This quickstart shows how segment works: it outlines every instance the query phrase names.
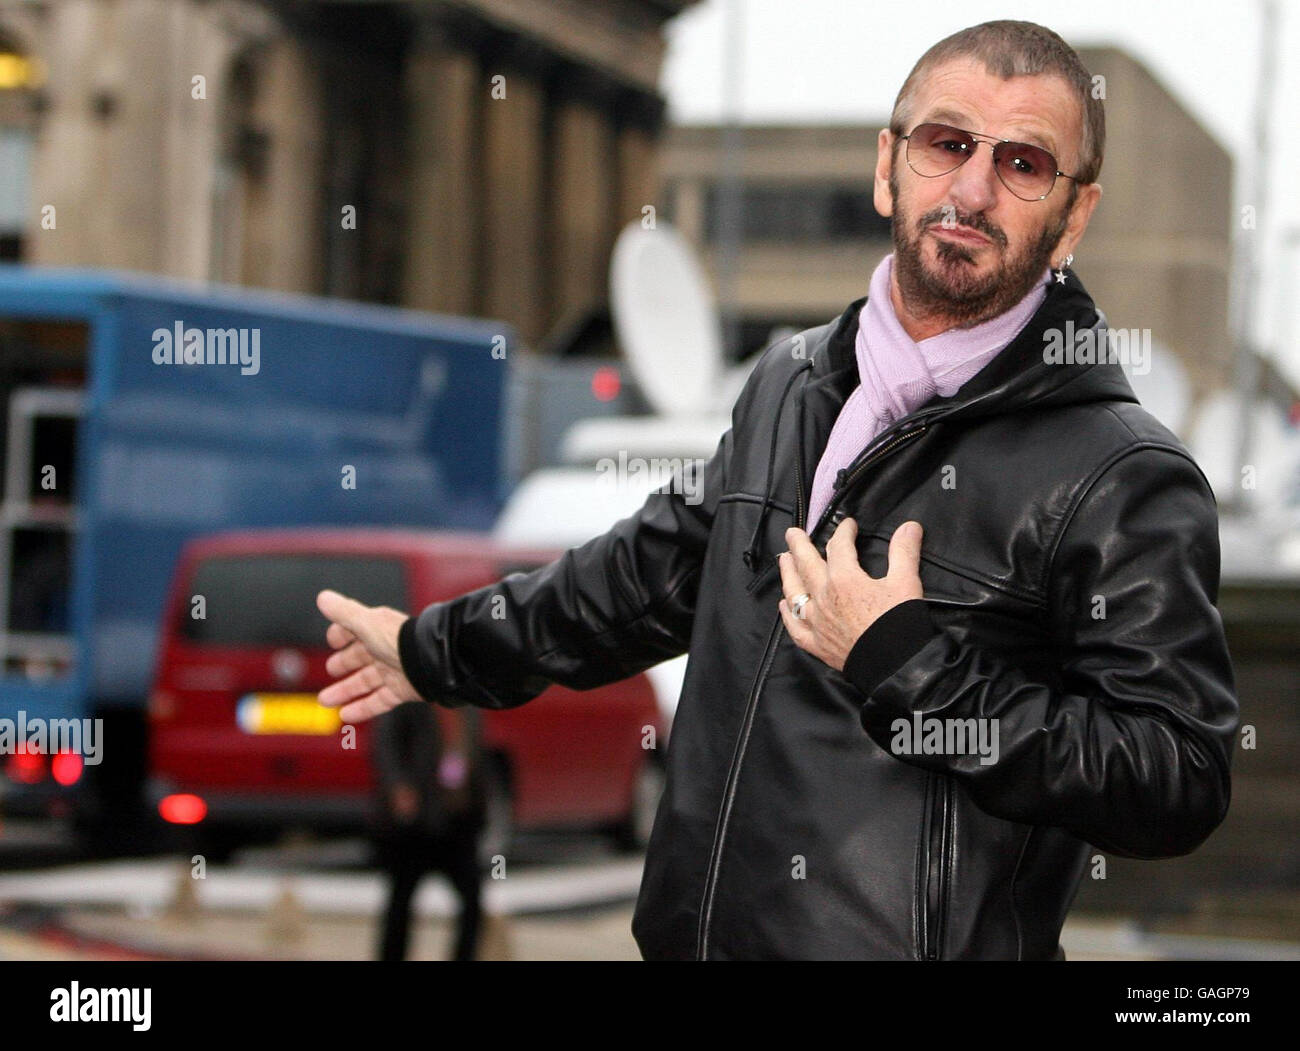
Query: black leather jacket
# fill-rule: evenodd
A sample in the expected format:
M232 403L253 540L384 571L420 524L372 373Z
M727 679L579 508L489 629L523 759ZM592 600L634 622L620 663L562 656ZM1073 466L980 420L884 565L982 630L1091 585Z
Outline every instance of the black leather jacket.
M1101 328L1106 322L1072 272L1014 341L951 398L935 398L879 435L845 474L821 522L804 523L812 476L840 408L858 381L853 345L861 299L836 321L770 346L734 406L731 427L703 469L702 501L686 501L694 486L665 486L634 515L547 566L426 609L400 632L403 669L422 694L453 705L518 706L555 681L580 690L617 680L689 649L690 657L667 752L667 781L650 842L631 930L646 959L864 958L875 959L1060 959L1059 931L1092 853L1162 858L1192 852L1224 818L1230 799L1230 761L1238 717L1235 683L1216 601L1220 570L1216 502L1203 474L1175 436L1140 407L1119 365L1047 362L1045 330ZM843 514L856 516L861 565L880 577L892 531L909 518L925 527L920 571L925 597L891 609L861 637L841 673L793 645L779 617L780 581L775 562L790 523L809 529L820 552ZM999 760L987 765L975 754L892 754L893 722L916 712L930 718L998 720Z

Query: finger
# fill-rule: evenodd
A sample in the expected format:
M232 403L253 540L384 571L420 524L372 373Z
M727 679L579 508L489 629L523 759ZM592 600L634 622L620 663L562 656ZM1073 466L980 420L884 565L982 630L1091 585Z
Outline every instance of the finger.
M804 589L813 595L822 589L827 573L826 565L806 533L801 529L792 527L786 530L785 537L799 575L804 585Z
M330 676L337 678L363 667L373 663L373 658L359 641L355 641L346 647L330 655L325 664L325 670Z
M794 641L803 649L808 649L814 637L814 633L806 621L796 618L793 613L788 602L783 597L778 604L783 623Z
M326 632L326 641L331 648L338 649L347 645L357 638L354 634L336 623L331 623Z
M919 522L909 521L899 526L892 535L889 547L887 576L892 578L897 577L913 577L919 575L919 566L923 531Z
M808 591L789 552L782 552L778 557L778 564L782 585L782 592L788 602L799 595Z
M346 705L339 710L340 719L345 723L356 723L365 721L392 709L399 702L386 687L370 692L365 696Z
M359 635L362 618L370 607L330 589L324 589L317 594L316 603L319 611L332 621L339 624L354 635Z
M845 518L835 530L826 546L828 572L833 575L842 575L854 573L863 573L858 557L856 544L857 524L855 519L850 516Z
M383 678L375 665L371 664L326 687L318 692L318 702L327 707L339 707L371 692L383 685Z

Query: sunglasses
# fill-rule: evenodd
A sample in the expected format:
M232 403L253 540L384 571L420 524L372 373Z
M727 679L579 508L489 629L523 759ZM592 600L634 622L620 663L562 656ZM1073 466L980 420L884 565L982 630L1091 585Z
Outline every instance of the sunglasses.
M907 142L906 161L913 171L924 177L938 177L954 171L970 158L980 141L987 141L991 147L994 168L1001 182L1017 198L1028 201L1042 200L1052 191L1058 175L1079 182L1078 178L1058 170L1055 158L1046 150L1028 143L999 139L962 130L945 124L923 123L914 128L911 133L900 137Z

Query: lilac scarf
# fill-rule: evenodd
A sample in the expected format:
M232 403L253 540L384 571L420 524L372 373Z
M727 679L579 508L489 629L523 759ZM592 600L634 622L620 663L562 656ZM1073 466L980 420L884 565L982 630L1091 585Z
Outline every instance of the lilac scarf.
M1019 303L997 317L970 328L954 328L916 343L906 334L894 311L890 293L893 253L882 260L873 273L868 298L860 313L855 347L860 383L846 401L835 422L813 480L807 527L812 530L829 502L838 470L848 466L875 436L934 397L950 397L1014 339L1045 299L1050 269Z

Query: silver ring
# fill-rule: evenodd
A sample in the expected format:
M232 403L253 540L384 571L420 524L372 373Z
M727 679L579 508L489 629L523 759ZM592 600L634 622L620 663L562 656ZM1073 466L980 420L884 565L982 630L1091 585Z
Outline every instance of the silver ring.
M811 596L806 593L801 593L790 602L790 606L793 616L798 619L805 619L803 611L808 602L811 601Z

